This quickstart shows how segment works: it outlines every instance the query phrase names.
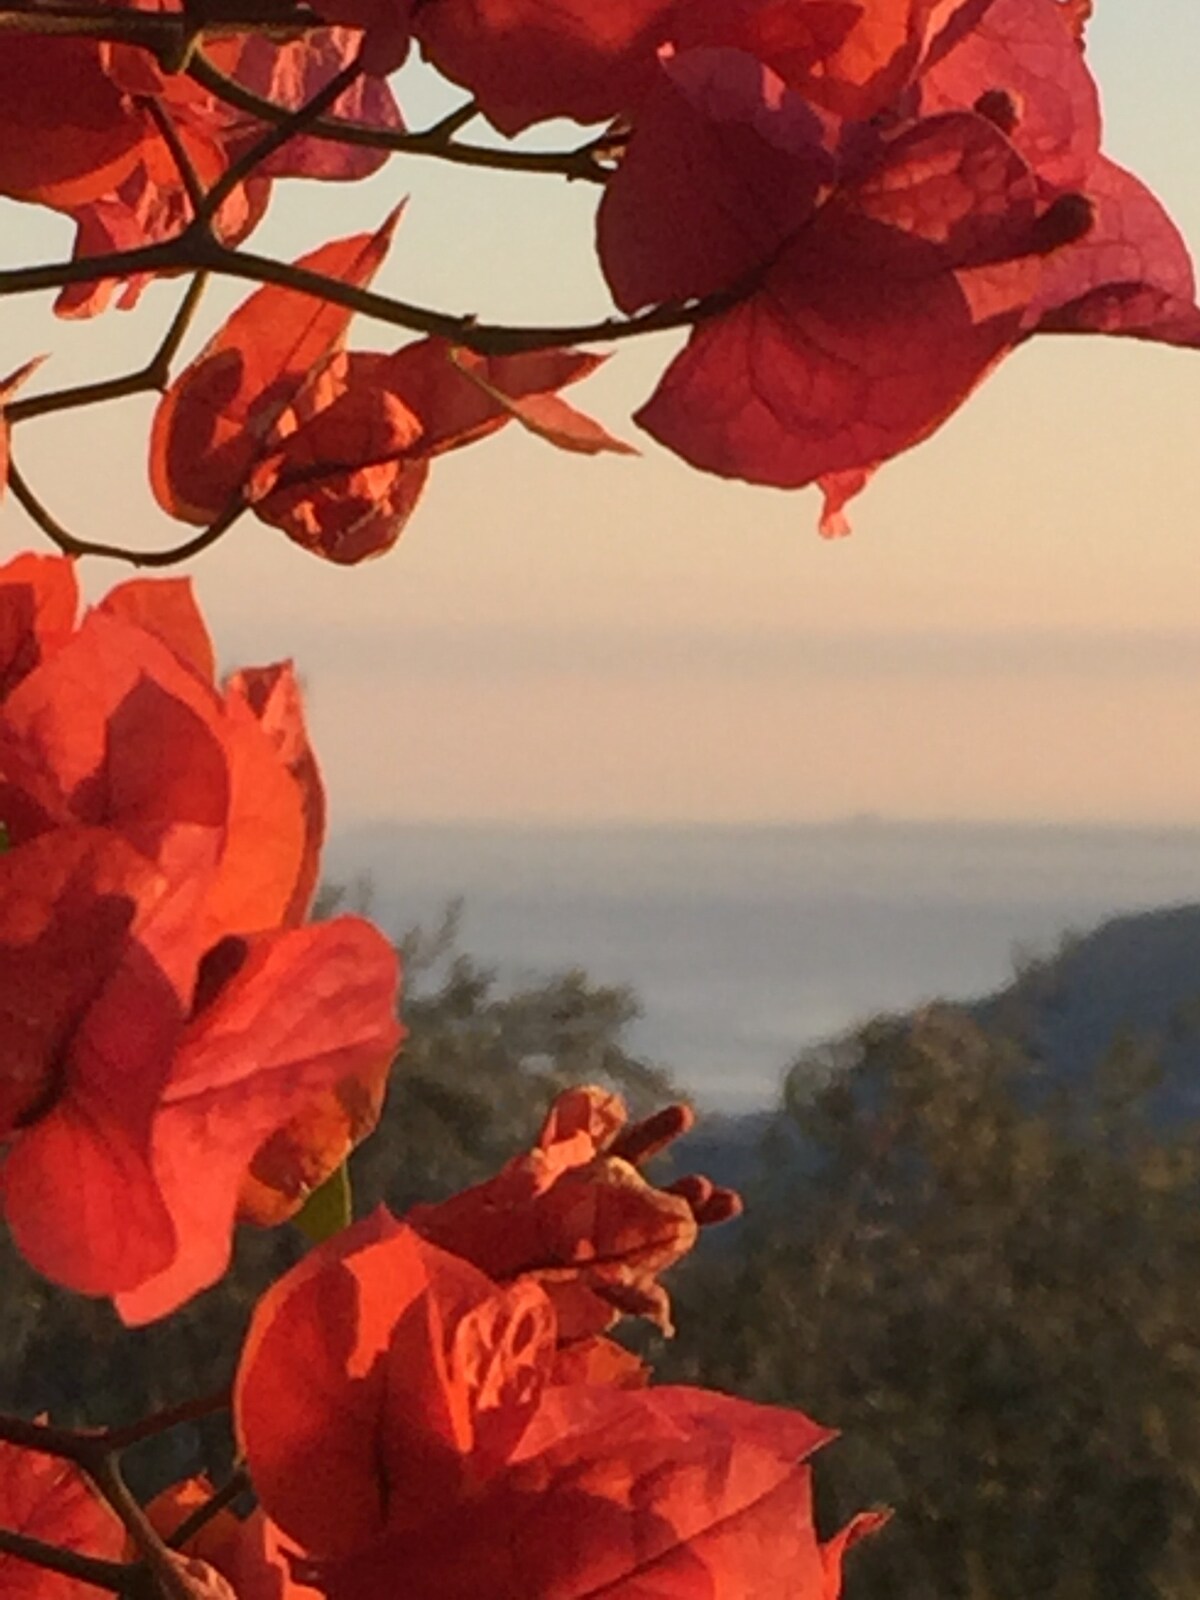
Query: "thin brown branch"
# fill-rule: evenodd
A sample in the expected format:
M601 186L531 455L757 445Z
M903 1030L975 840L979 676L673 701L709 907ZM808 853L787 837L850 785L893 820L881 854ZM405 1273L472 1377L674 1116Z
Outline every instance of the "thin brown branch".
M245 1468L238 1467L229 1479L202 1504L194 1509L173 1531L166 1542L172 1549L180 1549L216 1516L252 1486L249 1475Z
M191 242L190 233L185 233L175 238L129 249L39 266L0 269L0 297L60 288L73 283L88 282L107 277L125 277L143 273L163 273L204 267L207 263L193 258L198 254Z
M139 1574L148 1574L165 1600L191 1600L191 1591L174 1554L152 1526L146 1514L125 1483L118 1460L120 1451L187 1421L193 1421L229 1405L229 1392L225 1390L160 1411L128 1427L97 1430L75 1429L0 1415L0 1439L17 1447L71 1461L84 1472L119 1519L141 1561L135 1565L98 1560L0 1528L0 1551L113 1591L127 1593L134 1588ZM199 1527L246 1486L235 1479L208 1503Z
M195 1421L230 1408L231 1390L225 1388L152 1413L132 1424L108 1428L72 1428L0 1414L0 1440L18 1447L83 1463L106 1453L118 1452L184 1423Z
M228 532L246 508L239 503L192 537L176 545L156 550L143 550L90 540L74 534L52 515L34 492L10 455L8 470L8 484L14 497L37 527L65 554L78 557L91 556L123 561L140 568L158 568L174 565L189 559L213 545ZM0 1440L6 1437L3 1431L4 1419L0 1419ZM29 1448L50 1448L30 1443ZM50 1450L49 1453L69 1453Z
M194 226L170 241L135 249L45 266L0 271L0 296L59 287L69 283L147 271L205 270L259 284L291 289L346 308L382 323L441 338L483 354L508 354L596 342L618 342L652 332L689 327L736 304L754 286L751 282L733 291L681 304L662 305L632 317L612 317L586 323L551 326L516 326L484 323L472 314L455 315L391 298L305 268L223 245Z
M0 296L61 287L65 284L146 271L157 272L196 269L257 283L289 288L343 306L379 322L446 339L482 354L507 354L593 342L618 342L652 332L689 327L736 304L741 292L716 295L681 305L663 305L632 317L613 317L587 323L552 326L517 326L482 323L472 314L451 314L391 298L300 267L225 246L190 229L172 241L48 266L0 270Z
M169 112L159 100L153 97L139 97L139 102L149 113L170 153L191 206L193 217L199 217L204 210L208 198L202 182Z
M208 283L208 274L202 271L194 274L159 347L144 370L153 381L149 386L164 392L170 382L170 368L195 316Z
M0 1554L11 1556L36 1566L114 1593L127 1592L138 1569L134 1565L93 1557L54 1545L18 1532L0 1528Z
M63 554L74 556L97 552L87 548L88 542L76 536L55 518L36 495L22 475L10 453L7 478L8 486L16 500L33 523ZM50 1449L49 1445L40 1445L31 1438L24 1441L15 1438L4 1429L12 1424L6 1419L0 1419L0 1438L18 1443L24 1442L28 1448L43 1448L52 1453L61 1453ZM73 1459L79 1459L77 1452L68 1450Z
M60 1427L50 1423L36 1422L0 1414L0 1441L25 1449L71 1461L84 1466L95 1462L105 1449L102 1435L95 1430L87 1431Z
M158 349L143 367L118 377L77 385L10 403L5 408L5 417L9 425L39 417L147 392L162 392L168 387L171 364L188 330L207 283L207 273L195 273Z
M167 1600L194 1600L191 1588L176 1562L176 1558L156 1532L145 1513L125 1483L115 1456L106 1452L85 1467L98 1491L111 1507L125 1528L131 1542Z
M220 177L197 210L197 220L209 225L226 199L258 166L277 150L305 131L336 103L364 71L357 57L332 78L327 84L302 106L288 114L243 153Z
M5 418L9 425L39 417L124 398L155 389L151 368L147 366L131 373L48 392L5 406Z
M419 136L430 145L447 142L462 128L466 126L480 114L477 102L473 98L448 113Z
M465 166L519 173L555 175L577 180L603 183L609 174L590 144L571 151L551 152L513 150L453 142L451 135L477 114L472 101L426 131L416 133L378 127L344 118L319 117L305 130L310 137L397 153L430 157ZM281 123L292 114L287 109L247 89L222 73L198 50L189 63L188 72L197 83L229 105L268 123Z
M737 302L738 295L722 294L684 304L659 306L633 317L612 317L586 323L540 326L518 326L483 323L471 314L454 315L400 301L293 264L283 264L247 251L218 248L210 255L212 270L220 274L291 289L343 306L379 322L444 339L484 355L510 354L596 342L617 342L655 332L689 327Z
M274 0L242 0L242 4L223 6L221 18L203 22L203 32L197 35L195 22L184 13L160 12L71 3L44 4L41 0L8 0L0 10L0 36L9 32L91 39L132 44L150 51L168 71L184 63L197 40L255 33L283 41L328 25L301 3L284 13Z

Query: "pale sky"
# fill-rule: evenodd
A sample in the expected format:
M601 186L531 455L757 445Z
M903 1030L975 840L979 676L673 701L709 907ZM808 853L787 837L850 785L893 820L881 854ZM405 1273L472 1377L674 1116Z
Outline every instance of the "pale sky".
M1046 340L1017 353L934 439L886 468L853 508L854 537L832 545L816 537L816 494L757 490L702 475L669 457L627 422L679 339L625 348L572 398L645 450L641 459L582 460L512 432L436 463L425 498L396 551L350 572L325 565L252 520L190 566L227 666L293 655L310 685L312 721L338 824L369 818L542 821L805 820L863 812L899 817L1196 824L1200 808L1200 356L1121 341ZM254 247L293 256L331 236L374 226L400 194L412 199L381 286L410 299L509 320L581 320L608 309L590 257L591 189L395 160L367 186L282 185ZM1200 7L1191 0L1100 0L1089 55L1105 96L1108 152L1152 184L1194 246L1200 246ZM143 482L148 402L23 426L16 441L23 470L64 522L95 538L171 544L188 532L157 513ZM0 373L46 349L54 385L132 366L153 347L180 287L156 287L137 312L79 325L54 323L38 298L0 303ZM3 263L58 258L69 248L69 231L50 214L3 205ZM40 542L8 500L0 527L6 552ZM220 289L200 330L205 334L244 291ZM358 322L354 343L391 349L392 332ZM119 569L94 564L88 586L102 589Z

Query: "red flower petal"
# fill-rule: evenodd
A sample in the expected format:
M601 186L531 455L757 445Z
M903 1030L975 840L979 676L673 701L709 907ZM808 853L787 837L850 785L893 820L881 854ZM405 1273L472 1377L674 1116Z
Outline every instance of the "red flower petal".
M232 716L235 703L244 704L255 716L275 752L300 789L305 841L292 896L280 919L286 926L301 922L307 914L317 883L327 815L326 799L320 769L308 737L299 682L290 663L280 663L265 667L245 668L231 675L225 686L226 705Z
M1029 259L1004 262L1029 245L1037 195L1030 171L1001 133L980 117L949 115L918 125L892 143L866 179L828 204L767 273L761 289L730 311L699 325L635 420L693 464L729 476L794 488L831 474L868 468L924 438L954 410L1019 335L1023 311L1037 284L1038 267Z
M146 114L134 108L105 74L101 62L101 46L91 41L6 33L0 60L0 193L57 207L80 205L108 191L130 173L139 160L142 141L153 129Z
M0 1442L0 1526L79 1554L111 1560L121 1560L125 1532L111 1509L104 1503L79 1468L69 1462ZM0 1552L0 1592L6 1600L95 1600L95 1588Z
M432 1247L381 1210L322 1246L270 1290L255 1311L235 1384L235 1418L256 1487L270 1515L311 1553L344 1555L381 1536L388 1526L417 1523L500 1469L523 1431L535 1405L553 1345L553 1319L545 1299L531 1284L500 1292L477 1269Z
M90 612L75 636L9 695L0 719L11 749L0 799L14 838L24 837L63 815L115 828L180 883L187 879L196 897L195 955L228 932L254 933L300 917L311 892L323 816L314 788L315 777L300 757L296 772L280 752L279 739L236 689L223 704L216 692L178 653L203 654L207 638L181 591L166 585L163 597L150 599L150 586L117 592L116 606ZM149 618L168 644L130 618L134 610ZM46 789L60 797L59 811L47 810ZM22 777L15 756L29 769Z
M1041 179L1061 190L1081 187L1099 153L1101 125L1098 93L1062 5L1052 0L991 0L976 21L920 77L920 103L923 114L969 109L983 96L1006 96L1011 108L1010 138Z
M392 1059L401 1036L395 1013L397 970L395 953L377 929L357 917L346 917L252 941L244 963L184 1031L160 1096L153 1131L153 1170L176 1229L179 1250L170 1268L119 1297L117 1307L127 1322L140 1323L164 1314L219 1278L228 1263L232 1228L243 1176L259 1146L313 1100L345 1078Z
M1196 284L1192 261L1182 237L1156 198L1137 179L1110 161L1098 161L1087 183L1087 197L1094 208L1092 225L1082 239L1047 258L1028 321L1047 331L1080 331L1120 334L1192 346L1200 345L1200 311L1195 302Z
M685 1255L695 1242L699 1225L686 1197L655 1188L644 1180L633 1165L608 1151L626 1117L622 1102L597 1090L572 1090L557 1101L534 1150L509 1162L495 1177L437 1204L413 1207L405 1219L426 1238L481 1268L499 1282L528 1273L536 1275L555 1303L564 1340L603 1332L623 1312L648 1316L669 1330L669 1305L655 1275Z
M534 1593L542 1600L587 1600L602 1593L639 1600L678 1595L724 1600L831 1600L835 1594L813 1525L810 1470L802 1460L832 1436L803 1416L698 1390L668 1389L627 1392L601 1388L548 1389L515 1463L474 1501L452 1506L410 1534L395 1533L350 1560L319 1565L321 1583L331 1600L380 1600L394 1592L398 1573L414 1593L436 1594L446 1600L517 1600Z
M65 557L22 554L0 567L0 702L36 666L41 659L71 634L79 601L75 563Z
M786 89L776 75L751 56L738 51L704 49L664 61L662 81L643 106L624 157L606 187L597 218L598 250L615 303L630 314L650 304L688 300L735 288L754 270L763 266L812 216L820 187L832 177L833 164L823 144L824 128L805 100Z
M203 525L226 511L244 491L254 465L265 452L276 421L308 383L314 369L343 339L352 314L349 310L298 292L271 286L258 290L237 310L169 390L156 411L151 440L151 483L158 501L171 516ZM368 284L386 254L399 213L394 213L376 234L362 234L329 243L301 258L298 266L360 286Z
M96 608L104 614L121 617L158 638L210 685L215 677L215 657L212 642L196 601L190 579L132 579L111 589Z
M371 25L376 36L365 55L363 75L330 107L330 115L381 130L402 130L403 121L393 95L383 78L402 64L408 45L407 0L330 0L313 9L329 21L349 25L311 30L302 38L278 42L253 33L206 43L206 53L213 63L245 89L291 111L305 104L358 55L364 43L359 29ZM299 134L257 166L256 173L262 178L300 177L324 180L358 180L376 172L388 158L388 152ZM262 124L249 116L236 121L223 139L231 159L236 159L265 131ZM396 58L388 65L380 60L386 54Z
M93 830L59 830L0 856L4 993L0 1011L11 1062L27 1064L16 1076L38 1092L18 1110L18 1131L0 1172L5 1214L13 1239L28 1261L47 1276L83 1294L110 1294L165 1266L174 1248L174 1233L150 1165L150 1128L154 1107L183 1020L178 995L140 942L147 922L156 916L163 883L150 865L113 835Z
M423 490L430 456L481 439L513 419L560 447L586 453L630 451L593 421L562 402L552 391L590 374L601 358L567 350L485 359L430 338L409 344L391 356L360 352L335 354L277 423L277 447L259 461L249 483L256 513L304 547L338 563L351 564L383 553L397 541Z
M445 76L469 89L484 113L502 133L514 135L538 120L564 115L585 123L601 122L632 106L653 75L655 52L665 37L675 0L557 0L436 0L415 8L414 29L424 53Z

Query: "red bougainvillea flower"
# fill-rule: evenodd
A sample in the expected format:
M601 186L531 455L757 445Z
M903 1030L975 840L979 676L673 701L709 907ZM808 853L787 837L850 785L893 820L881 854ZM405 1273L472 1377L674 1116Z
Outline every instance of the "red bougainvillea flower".
M105 72L101 46L91 41L7 34L0 61L0 194L63 208L84 204L120 184L135 168L143 141L154 136L154 125L149 113L131 102Z
M114 1513L74 1464L54 1457L28 1451L0 1441L0 1526L74 1553L111 1560L121 1560L125 1533ZM96 1593L92 1587L0 1551L0 1593L8 1600L87 1600Z
M182 520L204 526L241 504L321 556L347 565L380 554L395 543L423 491L432 457L486 437L512 420L560 448L588 454L631 450L560 398L556 391L591 374L602 358L567 350L482 358L436 339L417 340L391 355L342 350L351 314L346 309L270 285L250 296L170 389L156 413L151 446L151 484L162 508ZM303 258L299 265L361 285L367 284L389 247L395 216L378 233L340 240Z
M385 552L397 541L423 490L433 457L485 438L512 420L559 448L585 454L634 452L556 394L556 390L591 374L603 358L568 350L485 358L429 338L409 344L390 356L359 352L335 354L277 422L275 448L262 457L250 479L249 494L256 514L304 547L336 562L350 564Z
M78 590L73 563L62 558L29 553L18 556L0 568L0 703L46 655L65 642L73 630L78 606Z
M733 47L750 52L813 102L861 119L875 115L903 90L937 40L960 11L976 14L984 8L975 0L761 0L612 0L602 7L591 0L421 0L412 24L426 54L445 75L465 86L497 128L510 135L546 118L566 116L588 124L638 115L654 84L656 56L664 45Z
M192 218L191 203L180 170L180 151L205 189L212 186L267 131L266 125L202 88L185 73L165 74L148 53L134 46L45 37L13 37L0 60L0 113L5 131L0 159L0 193L65 210L77 221L76 258L135 248L176 236ZM358 55L362 37L355 27L329 27L281 43L255 35L207 41L206 56L237 87L291 110L305 103ZM274 178L356 179L368 175L387 159L387 152L298 136L257 166L252 175L233 189L213 220L217 233L229 244L244 239L264 214ZM370 127L398 130L403 124L390 90L369 61L368 68L334 105L334 113ZM115 279L69 285L60 294L55 307L63 316L91 315L105 308L120 285ZM408 31L393 24L381 33L380 53L394 57L376 70L389 71L402 60ZM127 281L118 303L133 306L147 279L141 274ZM173 129L173 141L163 136L163 120Z
M244 499L249 475L268 446L278 421L312 379L313 370L344 343L352 313L340 306L272 286L254 293L223 325L200 354L176 379L155 412L150 449L150 478L154 494L165 511L183 521L204 526ZM376 232L334 241L301 258L296 265L366 288L385 257L398 219L397 211Z
M7 692L0 704L0 811L15 844L72 821L114 829L196 899L195 940L201 952L228 933L249 934L302 920L315 885L324 823L324 797L290 667L282 665L215 687L212 646L186 580L137 580L118 586L72 630L75 595L73 568L65 558L21 558L0 572L0 613L12 656L26 665L18 684L0 678Z
M636 419L655 437L698 467L754 482L792 488L819 480L826 489L825 533L845 532L842 507L880 464L934 432L1003 356L1037 331L1100 331L1200 346L1193 268L1181 238L1151 194L1100 155L1098 96L1081 54L1082 9L1051 0L993 0L987 5L894 4L870 8L839 43L835 26L804 48L788 22L805 9L741 0L718 26L703 2L660 59L657 83L638 105L624 159L608 185L598 220L601 260L615 297L624 309L711 296L710 307Z
M203 1561L229 1584L237 1600L317 1600L314 1589L294 1582L290 1563L283 1552L279 1531L259 1508L243 1520L225 1508L210 1517L180 1549L182 1556ZM167 1542L186 1519L212 1499L215 1485L202 1476L186 1479L161 1492L144 1508L154 1530ZM134 1559L134 1551L127 1550L127 1559Z
M644 1123L626 1127L627 1111L619 1097L593 1087L566 1090L555 1102L531 1152L514 1158L493 1178L435 1205L416 1206L406 1216L406 1222L431 1242L471 1262L500 1283L530 1274L539 1281L555 1305L561 1342L602 1334L624 1313L645 1316L665 1332L671 1332L669 1299L656 1277L692 1249L700 1226L729 1219L741 1207L736 1195L699 1178L686 1178L670 1189L657 1189L640 1174L639 1165L688 1129L693 1119L688 1107L673 1106Z
M24 557L0 571L0 811L8 847L0 856L0 1188L13 1238L39 1271L86 1293L114 1296L132 1321L169 1311L224 1271L235 1212L266 1222L291 1213L373 1123L397 1043L395 955L379 933L356 917L301 928L318 867L325 804L290 669L278 666L239 675L221 692L212 685L212 648L185 582L136 582L119 587L73 629L76 594L70 562Z
M146 859L108 830L63 827L0 856L0 1149L0 1188L5 1218L18 1248L40 1272L80 1292L114 1297L127 1321L144 1321L173 1309L224 1272L244 1175L269 1137L343 1082L385 1069L397 1047L395 956L378 931L356 917L221 944L200 969L194 997L185 998L155 958L167 929L180 927L178 898Z
M298 1548L295 1576L335 1597L380 1600L399 1591L417 1597L576 1600L601 1592L635 1600L671 1592L717 1600L836 1600L843 1546L869 1525L859 1521L823 1547L813 1528L809 1455L832 1435L802 1415L690 1389L632 1390L554 1381L555 1313L540 1285L528 1276L499 1287L480 1271L380 1212L315 1251L267 1294L255 1312L235 1384L235 1421L257 1492L269 1516Z
M342 24L353 31L361 52L361 61L366 74L384 77L401 67L408 55L411 39L411 13L414 0L323 0L313 7L320 16L331 23Z

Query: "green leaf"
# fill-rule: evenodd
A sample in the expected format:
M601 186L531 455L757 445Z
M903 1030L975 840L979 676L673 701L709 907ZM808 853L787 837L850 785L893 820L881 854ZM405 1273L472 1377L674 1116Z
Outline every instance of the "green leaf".
M349 1226L352 1219L352 1195L347 1163L343 1163L324 1183L314 1190L293 1220L305 1235L315 1244L319 1244Z

